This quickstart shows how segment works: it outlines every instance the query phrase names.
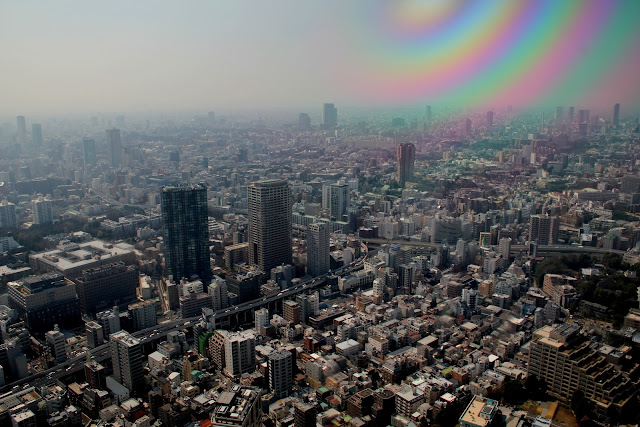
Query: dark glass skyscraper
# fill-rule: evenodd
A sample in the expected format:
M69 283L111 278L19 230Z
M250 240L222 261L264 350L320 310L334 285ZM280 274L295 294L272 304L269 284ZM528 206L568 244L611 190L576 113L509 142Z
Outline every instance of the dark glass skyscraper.
M106 131L107 137L108 151L110 167L119 168L122 163L122 158L121 135L119 129L109 129Z
M398 164L397 169L397 175L398 181L401 186L404 186L406 182L413 179L415 156L415 148L414 144L408 143L398 144L397 151L397 160Z
M96 165L96 161L95 140L90 138L83 138L83 150L84 166L91 165Z
M271 269L280 265L292 263L292 205L291 192L286 180L266 180L256 182L248 186L247 196L248 200L249 250L249 258L250 264L258 265L262 271L269 273Z
M162 191L161 202L164 236L166 249L165 264L167 276L172 276L175 281L197 275L205 282L209 281L211 276L208 223L207 198L207 188L202 184L172 187L164 187Z

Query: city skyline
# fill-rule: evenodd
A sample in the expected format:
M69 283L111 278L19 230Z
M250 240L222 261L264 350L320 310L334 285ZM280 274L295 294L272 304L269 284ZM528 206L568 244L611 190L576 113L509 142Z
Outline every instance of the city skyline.
M4 4L1 35L6 42L1 49L6 62L0 88L4 101L0 114L24 115L94 111L152 111L223 108L304 108L324 102L334 102L342 108L365 106L418 106L423 104L494 108L510 104L519 109L570 103L591 108L619 103L634 112L640 103L640 84L633 75L640 66L640 31L632 22L640 8L638 3L617 1L569 2L433 2L406 1L394 4L334 1L308 4L286 1L273 5L250 1L241 4L196 2L185 8L166 2L111 2L107 5L49 4L45 2ZM21 22L31 22L27 32Z

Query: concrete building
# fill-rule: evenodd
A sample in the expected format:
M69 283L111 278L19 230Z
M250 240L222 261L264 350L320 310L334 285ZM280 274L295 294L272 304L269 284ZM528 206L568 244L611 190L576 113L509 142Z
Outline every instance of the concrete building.
M143 301L132 304L127 307L133 323L133 330L138 331L156 326L157 324L156 301L150 300L148 301Z
M243 373L254 372L256 363L255 354L255 337L252 331L244 331L230 334L225 338L225 371L229 376L238 377Z
M335 128L338 122L337 109L333 103L326 103L323 105L322 120L322 128L327 129Z
M112 333L110 337L110 342L113 371L113 378L118 382L124 386L131 392L138 389L144 385L142 363L142 349L140 341L125 331Z
M282 350L280 351L269 354L267 362L268 364L269 388L274 393L274 397L279 398L287 397L290 393L293 386L293 355L288 350Z
M217 311L228 307L229 305L228 290L227 285L225 280L221 278L216 276L208 287L208 293L212 300L212 306L213 310Z
M40 197L32 202L33 216L33 224L49 224L53 222L53 201Z
M342 217L346 212L347 208L349 205L349 195L350 193L348 184L332 184L323 186L322 193L322 208L329 214L330 218L334 218L338 221L342 221Z
M54 324L59 324L63 326L73 326L81 322L78 300L74 283L65 282L63 275L55 273L48 273L43 275L28 277L15 282L9 282L7 287L10 307L16 310L29 329L33 331L45 331Z
M0 203L0 228L17 228L17 219L16 215L15 204L11 203L6 200L2 200Z
M108 153L108 157L109 165L114 168L119 168L122 164L122 156L121 135L120 130L115 128L106 130L107 143Z
M262 308L255 311L255 328L258 333L261 333L262 328L268 324L269 322L269 313L268 309L264 308Z
M91 315L99 311L115 305L122 307L136 299L136 291L139 284L139 274L135 267L131 265L127 266L124 262L119 262L87 269L82 271L81 275L71 280L76 287L82 313Z
M211 426L216 427L250 427L260 425L262 417L262 412L260 399L261 391L259 388L246 386L234 385L231 390L220 393L211 411Z
M307 273L313 277L321 276L329 272L330 266L330 249L329 228L327 224L323 223L315 223L310 225L307 231Z
M48 331L45 335L45 339L47 344L51 350L51 354L56 364L64 362L67 358L66 344L66 340L65 336L61 332L57 324L52 331Z
M104 331L102 326L96 322L92 321L85 323L85 328L87 343L88 347L91 349L95 348L103 344L105 339L104 335Z
M459 418L460 427L487 427L491 426L498 411L498 402L494 400L489 399L479 396L474 396L464 411Z
M559 220L557 216L537 215L532 215L530 218L529 233L529 239L535 242L539 245L551 245L556 244L558 240L559 224Z

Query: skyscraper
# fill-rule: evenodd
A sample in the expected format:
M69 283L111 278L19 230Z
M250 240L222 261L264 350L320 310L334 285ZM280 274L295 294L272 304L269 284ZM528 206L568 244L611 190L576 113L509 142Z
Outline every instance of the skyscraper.
M329 271L330 263L330 256L329 225L325 223L314 223L309 225L307 233L307 273L313 277L324 275Z
M122 155L121 138L120 129L109 129L106 131L108 148L109 162L110 166L117 168L121 166L122 162Z
M192 275L198 275L203 282L208 282L211 277L207 198L207 190L203 183L185 186L171 187L163 187L161 197L161 205L166 253L165 261L166 275L171 276L177 281L183 278L189 279Z
M432 110L430 105L427 105L425 111L425 121L427 124L431 122L432 120Z
M84 166L92 165L96 164L95 140L90 138L83 138L83 150Z
M573 123L574 119L574 108L575 107L571 106L568 111L568 119L569 123Z
M333 103L325 103L323 107L322 124L324 128L332 128L336 127L338 122L337 117L337 109Z
M621 104L617 103L614 105L613 114L613 118L612 122L614 126L618 126L619 124L620 109L620 105Z
M401 186L404 186L406 182L412 179L414 171L415 153L415 145L409 143L398 144L397 151L398 170L397 175L398 181Z
M24 116L17 116L16 118L18 134L18 143L23 144L27 143L26 142L26 121Z
M42 131L41 124L32 124L32 144L35 146L42 146Z
M268 273L273 268L282 264L290 264L292 260L292 249L291 245L292 231L292 205L291 192L286 180L265 180L256 182L248 186L247 199L248 197L249 262L253 265L258 265L260 269Z
M120 331L110 335L110 344L114 379L131 391L139 389L139 387L144 385L143 376L141 342L125 331Z
M339 222L346 211L349 202L349 186L346 184L332 184L323 187L322 201L323 209L329 213L330 217L335 217Z
M465 131L466 135L471 135L472 131L472 120L468 118L465 122Z
M492 127L494 123L494 112L492 111L488 111L486 114L487 127Z
M300 113L299 116L299 128L302 130L307 130L311 129L311 121L310 116L306 113Z

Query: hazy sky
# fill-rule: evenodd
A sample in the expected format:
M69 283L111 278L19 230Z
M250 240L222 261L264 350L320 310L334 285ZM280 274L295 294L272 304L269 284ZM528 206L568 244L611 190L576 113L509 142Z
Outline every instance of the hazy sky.
M429 0L419 1L340 0L306 1L296 0L126 1L0 1L0 115L190 109L212 110L230 108L304 108L331 101L341 106L448 104L501 107L507 104L522 106L544 104L609 105L619 101L627 108L640 104L640 27L636 23L640 10L640 1L590 0L484 1Z

